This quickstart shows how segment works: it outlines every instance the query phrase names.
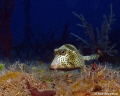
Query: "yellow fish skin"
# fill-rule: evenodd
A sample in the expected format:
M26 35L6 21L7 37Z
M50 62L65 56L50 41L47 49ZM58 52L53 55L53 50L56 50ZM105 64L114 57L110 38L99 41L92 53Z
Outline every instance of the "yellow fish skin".
M76 47L70 44L66 44L62 46L57 49L54 50L55 57L54 58L51 64L51 68L54 69L66 71L73 70L79 68L81 68L85 66L85 60L91 60L95 59L99 57L100 56L96 54L94 55L86 56L82 56L76 48Z

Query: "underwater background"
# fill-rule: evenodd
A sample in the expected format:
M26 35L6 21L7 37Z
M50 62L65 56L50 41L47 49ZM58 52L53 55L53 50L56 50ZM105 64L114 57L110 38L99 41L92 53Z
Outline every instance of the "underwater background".
M93 1L85 0L63 0L65 1L57 0L49 0L51 1L46 0L42 1L43 0L25 0L7 1L1 0L1 45L0 43L1 47L0 55L1 59L4 58L19 59L24 60L22 59L28 60L39 59L40 61L49 62L54 55L52 54L54 49L64 44L72 44L76 46L78 48L85 49L84 47L86 46L83 41L79 40L75 37L69 33L73 33L78 36L87 41L91 46L95 46L90 41L90 36L89 36L85 33L87 29L81 26L77 26L77 24L82 24L82 22L72 13L74 12L79 15L82 14L86 20L92 26L94 33L94 37L96 41L97 39L97 33L96 28L98 28L100 34L102 34L102 30L101 26L104 21L104 14L105 14L109 22L110 10L111 3L112 5L113 14L115 14L114 19L117 19L111 23L110 28L110 29L107 34L111 43L110 47L111 46L115 44L115 50L117 50L119 56L120 54L119 49L120 45L119 40L119 33L120 11L119 13L120 7L119 8L120 1L118 0L111 0L107 1L103 0L91 0ZM93 54L90 52L85 52L87 53L83 53L86 55ZM102 35L99 36L102 37ZM5 28L8 27L10 28ZM4 47L6 46L7 48Z
M120 0L0 0L0 96L63 96L112 96L120 96L120 58ZM74 49L73 46L75 47L80 54L84 59L80 62L85 62L84 68L74 70L73 66L71 67L72 71L55 70L51 69L51 62L58 64L55 59L56 55L67 54L66 48L64 52L60 47L66 45L66 44L70 44L70 51ZM94 54L98 55L97 59L91 57L95 55ZM67 69L67 68L64 64L64 68ZM88 60L89 57L93 59ZM89 56L85 58L84 56ZM58 50L58 52L55 51Z

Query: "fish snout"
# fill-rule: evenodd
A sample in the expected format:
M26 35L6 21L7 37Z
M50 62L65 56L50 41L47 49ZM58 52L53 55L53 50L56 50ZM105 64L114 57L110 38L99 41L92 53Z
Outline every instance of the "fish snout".
M58 69L60 64L60 57L56 56L52 62L51 64L51 68L54 69Z
M57 63L55 59L51 64L51 68L53 69L57 69L58 67L58 61Z
M51 66L52 69L56 69L56 67L54 63L52 63Z

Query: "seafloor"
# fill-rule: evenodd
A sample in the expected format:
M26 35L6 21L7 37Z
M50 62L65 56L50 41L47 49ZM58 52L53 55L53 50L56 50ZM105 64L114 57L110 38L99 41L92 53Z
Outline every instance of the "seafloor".
M50 67L46 64L42 62L36 61L32 61L28 64L30 65L27 65L27 62L23 63L19 62L15 62L14 64L10 64L5 62L2 62L0 65L0 96L120 96L120 77L119 68L117 68L117 70L109 66L109 64L95 64L89 65L84 68L76 70L70 71L64 71L54 70L50 70Z

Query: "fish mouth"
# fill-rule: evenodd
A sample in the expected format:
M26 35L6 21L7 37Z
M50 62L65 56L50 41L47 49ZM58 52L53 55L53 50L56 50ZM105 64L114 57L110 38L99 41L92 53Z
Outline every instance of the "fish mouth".
M56 56L51 64L51 68L53 69L57 69L59 65L59 61L58 57L57 58Z
M52 70L53 69L57 69L57 65L53 63L51 65Z
M58 69L59 63L55 61L54 60L51 64L51 68L54 69Z

